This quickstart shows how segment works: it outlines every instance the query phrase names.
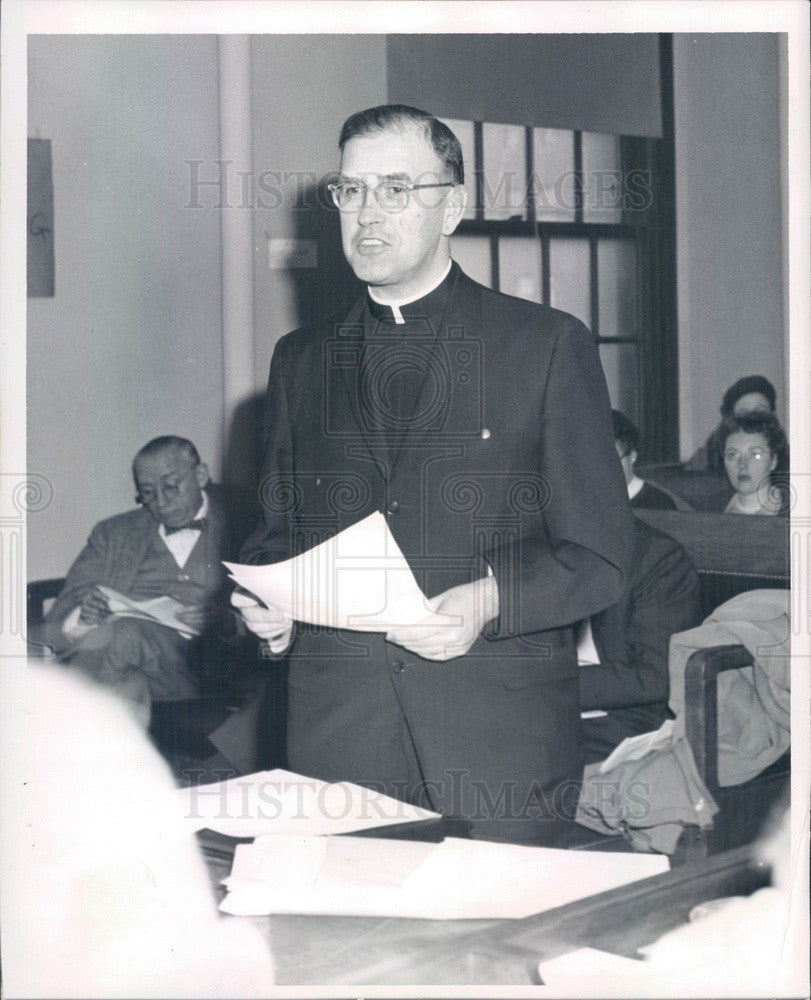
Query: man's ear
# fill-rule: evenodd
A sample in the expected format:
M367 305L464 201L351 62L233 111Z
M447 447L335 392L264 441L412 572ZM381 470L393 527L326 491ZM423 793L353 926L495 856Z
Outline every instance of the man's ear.
M467 204L467 193L465 189L462 185L455 185L446 200L443 219L442 234L447 237L451 236L457 227L464 214Z
M778 456L773 453L769 469L769 473L774 472L778 461Z
M210 473L207 464L202 462L197 465L195 472L197 482L199 487L202 489L206 487L210 481Z

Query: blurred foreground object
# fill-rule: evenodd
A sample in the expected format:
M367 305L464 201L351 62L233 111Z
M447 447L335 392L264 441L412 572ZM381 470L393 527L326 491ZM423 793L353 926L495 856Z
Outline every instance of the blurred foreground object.
M249 922L224 920L218 916L209 877L188 824L184 820L171 774L121 701L80 677L49 666L8 661L3 666L4 791L2 805L2 960L5 997L202 997L266 995L274 980L270 951L258 928Z

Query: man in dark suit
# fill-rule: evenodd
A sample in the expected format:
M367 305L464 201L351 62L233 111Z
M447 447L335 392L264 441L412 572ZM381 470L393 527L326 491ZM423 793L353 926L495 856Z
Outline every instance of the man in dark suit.
M630 579L620 600L581 624L578 641L580 704L586 716L582 721L586 763L604 760L624 738L657 729L668 716L669 682L668 661L669 641L672 634L695 627L700 621L698 576L686 552L674 539L635 517L633 559Z
M636 475L635 466L638 456L639 434L637 427L620 411L612 410L612 416L616 449L621 462L631 507L651 509L677 509L677 505L672 495L666 490L650 482L643 480Z
M468 279L450 258L450 239L466 208L461 150L454 133L425 111L385 105L352 115L340 133L341 174L330 190L340 213L344 255L369 291L344 318L289 334L277 344L271 364L267 397L262 498L264 525L243 549L244 561L262 564L288 558L378 510L384 512L390 529L430 602L425 623L378 634L294 626L278 608L263 608L238 595L245 621L279 653L292 644L289 681L288 760L294 770L329 780L349 779L441 810L470 824L473 837L545 843L564 843L582 768L573 622L615 603L623 590L631 546L631 518L613 445L606 387L593 339L573 316L493 292Z
M102 521L94 527L86 545L69 570L65 587L47 616L46 639L62 658L124 697L144 724L148 724L151 703L185 700L199 696L201 674L208 669L206 658L213 649L212 640L221 633L223 589L226 577L220 560L229 552L228 532L222 504L216 491L208 491L209 473L192 442L180 437L166 436L149 441L134 457L133 472L139 508ZM176 616L189 631L186 635L165 624L112 614L101 584L136 602L169 595L183 606Z

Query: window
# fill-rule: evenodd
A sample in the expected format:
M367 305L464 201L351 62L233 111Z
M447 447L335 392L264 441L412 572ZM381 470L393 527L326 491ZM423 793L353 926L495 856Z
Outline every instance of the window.
M646 461L677 458L674 277L665 249L672 238L672 178L662 167L665 141L590 132L444 119L460 139L465 159L469 207L452 240L452 254L469 276L497 290L565 310L580 318L595 336L613 405L641 426Z

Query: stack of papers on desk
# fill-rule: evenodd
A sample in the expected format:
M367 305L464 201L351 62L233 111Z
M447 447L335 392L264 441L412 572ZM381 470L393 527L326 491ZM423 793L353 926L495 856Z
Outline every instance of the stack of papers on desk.
M231 875L224 881L229 891L220 908L227 913L242 915L281 913L352 915L433 919L498 918L523 918L669 870L668 859L660 855L582 852L447 838L440 845L367 838L269 837L237 847Z
M247 838L270 834L297 837L315 837L330 834L342 834L380 827L439 819L439 814L349 782L330 783L281 769L275 769L207 785L185 788L178 792L182 800L184 814L195 830L207 829L236 838Z

